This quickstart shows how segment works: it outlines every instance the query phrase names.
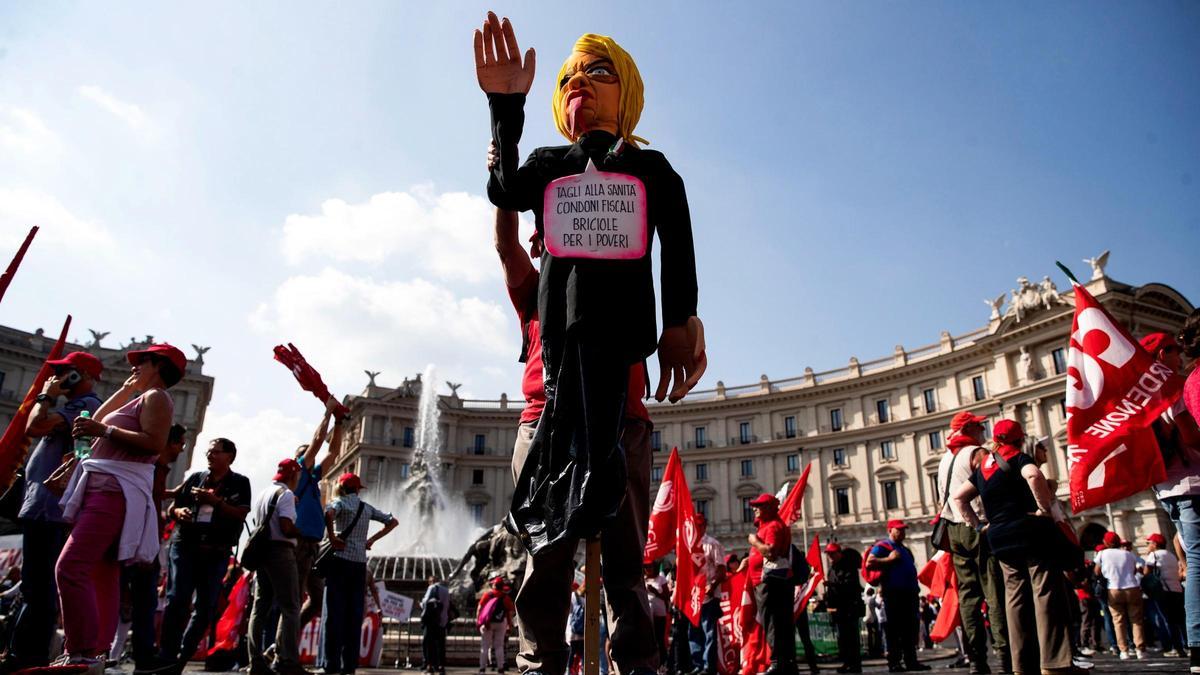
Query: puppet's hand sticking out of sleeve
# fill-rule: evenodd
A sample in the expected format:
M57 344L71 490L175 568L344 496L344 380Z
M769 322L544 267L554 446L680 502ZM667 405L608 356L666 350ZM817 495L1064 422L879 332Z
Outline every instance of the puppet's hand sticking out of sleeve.
M673 403L678 402L697 384L707 368L706 349L703 324L697 316L691 316L684 325L665 328L659 340L658 349L660 380L655 396L656 400L660 402L667 398Z
M487 94L528 94L534 77L536 59L535 49L531 48L526 51L523 63L513 28L507 17L501 20L490 10L481 30L474 30L474 52L477 77L481 89Z

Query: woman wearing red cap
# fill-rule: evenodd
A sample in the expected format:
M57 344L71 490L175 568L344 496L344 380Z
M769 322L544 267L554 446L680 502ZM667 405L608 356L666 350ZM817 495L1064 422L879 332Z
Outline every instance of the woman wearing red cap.
M94 437L91 454L74 471L62 501L64 518L75 526L57 562L56 571L65 634L64 653L56 663L86 665L90 672L103 672L105 655L115 632L120 596L119 586L121 563L151 562L159 552L157 509L152 498L155 462L165 448L173 414L173 401L165 390L178 382L185 373L186 359L179 349L164 343L126 354L133 371L125 383L96 410L94 419L76 418L72 431L76 437Z
M1051 517L1054 499L1044 476L1030 456L1020 450L1026 434L1017 422L1005 419L996 424L993 435L996 446L990 453L979 453L971 481L962 485L953 496L956 507L968 525L986 533L991 549L1000 562L1006 589L1005 607L1009 633L1009 646L1015 672L1054 675L1088 672L1073 665L1069 629L1070 624L1065 587L1060 581L1063 570L1047 553L1046 537L1038 532L1050 533L1056 527ZM982 525L971 503L976 496L980 496L989 520L986 527Z
M1160 643L1170 648L1163 656L1182 656L1187 655L1183 588L1179 572L1179 559L1168 549L1166 537L1156 532L1147 536L1147 553L1144 557L1143 576L1143 587L1147 578L1157 578L1159 591L1148 593L1147 609L1159 631Z
M490 586L481 596L477 605L476 623L481 636L479 666L479 673L487 672L489 653L491 651L497 671L502 674L506 671L505 656L505 644L507 632L515 615L515 606L511 597L511 587L503 577L497 576L490 581Z

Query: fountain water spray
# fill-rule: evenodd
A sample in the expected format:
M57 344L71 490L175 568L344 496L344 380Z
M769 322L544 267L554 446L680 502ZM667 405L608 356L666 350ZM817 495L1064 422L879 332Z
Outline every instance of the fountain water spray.
M377 505L395 516L400 523L396 532L380 541L373 554L410 555L417 554L459 557L483 530L470 516L461 497L447 495L442 479L440 415L435 366L429 364L422 375L415 440L409 478L398 484L381 484L376 492Z

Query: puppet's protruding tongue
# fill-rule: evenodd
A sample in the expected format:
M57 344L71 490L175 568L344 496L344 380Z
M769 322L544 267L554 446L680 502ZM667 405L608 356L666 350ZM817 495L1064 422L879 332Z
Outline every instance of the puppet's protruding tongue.
M579 95L572 99L568 102L567 119L567 126L572 136L576 138L588 130L582 119L581 107L586 96Z

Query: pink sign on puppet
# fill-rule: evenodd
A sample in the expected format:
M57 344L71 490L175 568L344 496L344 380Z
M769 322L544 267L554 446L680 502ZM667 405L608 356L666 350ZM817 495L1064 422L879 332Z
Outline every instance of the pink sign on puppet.
M543 218L546 249L555 257L566 258L625 260L639 259L645 255L648 241L646 188L640 179L626 174L598 171L590 159L583 173L557 179L549 183L545 191Z

